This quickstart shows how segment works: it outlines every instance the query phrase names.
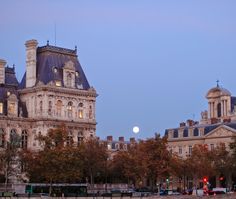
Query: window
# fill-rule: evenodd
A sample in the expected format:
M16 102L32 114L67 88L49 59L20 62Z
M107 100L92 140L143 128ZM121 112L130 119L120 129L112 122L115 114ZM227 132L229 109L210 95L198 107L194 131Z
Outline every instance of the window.
M182 146L179 146L179 154L182 154Z
M52 115L52 101L49 101L48 110L48 114L51 115Z
M42 113L43 109L43 102L41 100L39 104L40 108L39 106L40 110L40 113Z
M217 108L217 116L220 117L221 117L221 103L218 103Z
M116 143L115 146L115 147L118 151L119 147L119 143Z
M192 146L189 146L189 155L192 155Z
M7 92L7 96L10 96L11 93L8 91Z
M3 103L0 103L0 114L3 114Z
M61 87L61 81L55 81L55 83L57 87Z
M184 129L183 133L183 137L188 137L188 129Z
M1 127L0 130L0 147L4 147L5 143L5 136L4 131Z
M69 102L68 103L67 107L68 113L68 117L71 118L72 116L72 107L73 103L71 101Z
M77 70L75 73L76 77L79 77L79 72Z
M193 132L194 137L195 136L199 136L199 129L197 128L195 128Z
M79 103L78 108L79 106L78 111L78 116L81 120L83 117L83 103Z
M70 131L67 137L67 146L72 146L73 142L73 133Z
M28 139L27 131L25 130L22 131L21 140L21 145L23 149L27 149Z
M214 144L210 144L210 148L212 152L214 149Z
M173 135L174 138L178 138L178 131L179 130L175 129Z
M92 106L89 106L89 119L92 119Z
M15 113L15 103L10 103L8 109L8 113L13 114Z
M53 72L56 73L58 72L58 69L55 67L53 67Z
M68 87L72 87L72 77L71 73L68 73L67 76L67 85Z
M83 133L82 132L78 132L78 135L77 140L79 146L83 141Z
M60 117L61 117L62 107L62 101L60 100L58 100L56 104L56 115Z
M19 137L15 129L11 129L10 134L10 145L14 145L15 146L20 147Z

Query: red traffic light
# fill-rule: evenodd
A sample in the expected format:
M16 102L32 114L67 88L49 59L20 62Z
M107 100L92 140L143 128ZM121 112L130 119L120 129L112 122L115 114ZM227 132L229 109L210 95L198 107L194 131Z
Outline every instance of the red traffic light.
M220 177L219 179L220 181L224 180L224 177Z
M206 183L208 181L206 176L205 178L204 176L203 181L204 182Z

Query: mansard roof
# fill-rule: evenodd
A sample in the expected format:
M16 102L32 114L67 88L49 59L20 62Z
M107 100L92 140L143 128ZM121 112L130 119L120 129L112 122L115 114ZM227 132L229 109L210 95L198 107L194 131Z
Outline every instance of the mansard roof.
M18 84L19 84L17 79L15 75L15 69L14 67L10 68L11 67L6 67L5 70L5 84L7 85L16 86L17 88Z
M45 45L47 46L39 47L37 49L37 55L36 84L39 82L44 82L42 83L47 84L52 81L58 80L62 82L62 86L64 86L63 83L63 68L68 61L74 62L73 63L76 71L78 72L79 76L76 76L75 83L78 84L82 85L82 89L87 90L91 87L90 86L85 75L83 70L78 60L77 55L77 50L73 50L64 48L57 47L49 45ZM21 89L25 88L26 80L26 74L24 74L24 76L21 82L20 87ZM57 72L55 74L54 70L56 68Z

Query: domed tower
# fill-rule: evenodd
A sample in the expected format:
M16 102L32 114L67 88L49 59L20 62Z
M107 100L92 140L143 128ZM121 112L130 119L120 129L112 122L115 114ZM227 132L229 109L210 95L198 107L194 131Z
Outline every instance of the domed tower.
M231 113L231 93L226 89L219 86L218 82L217 81L217 86L213 88L208 91L206 97L208 100L208 111L209 115L208 115L210 119L214 119L212 118L218 119L218 121L221 121L223 119L228 119Z

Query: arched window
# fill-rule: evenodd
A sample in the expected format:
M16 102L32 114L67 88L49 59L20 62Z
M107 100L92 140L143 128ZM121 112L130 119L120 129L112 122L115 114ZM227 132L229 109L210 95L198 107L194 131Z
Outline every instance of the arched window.
M5 134L3 129L1 127L0 130L0 147L4 147L5 145Z
M14 114L15 112L15 103L10 103L8 107L8 113L10 114Z
M68 117L71 118L72 117L72 113L73 109L72 108L73 104L70 100L70 102L68 102L67 109L68 113Z
M67 137L67 146L71 146L73 143L73 134L70 130Z
M193 132L194 137L195 136L199 136L199 129L197 128L195 128Z
M21 136L21 146L23 149L27 149L28 141L28 135L26 130L23 130Z
M56 115L60 117L61 117L62 107L62 101L60 100L59 99L56 103Z
M92 106L90 104L89 109L89 119L92 119Z
M83 103L79 103L78 108L78 116L81 120L83 117Z
M77 141L79 146L83 141L83 132L79 131L81 132L78 132Z
M49 101L48 108L48 114L51 115L52 115L52 101Z
M17 129L11 129L10 134L10 140L9 138L10 143L8 143L12 146L20 147L20 138L17 133L16 130Z
M220 117L221 117L221 103L218 103L217 108L217 116Z
M183 133L183 137L188 137L188 129L184 129Z
M68 73L67 76L67 85L68 87L72 87L72 77L71 73Z

